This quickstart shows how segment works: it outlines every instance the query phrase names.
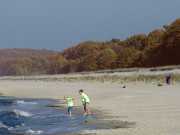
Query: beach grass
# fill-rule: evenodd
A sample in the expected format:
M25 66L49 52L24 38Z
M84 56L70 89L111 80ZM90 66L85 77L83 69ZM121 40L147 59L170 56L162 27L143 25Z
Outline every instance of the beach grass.
M86 82L93 83L100 82L105 83L103 82L118 83L128 83L132 82L132 83L136 82L153 83L165 83L166 81L166 76L169 75L171 76L171 82L178 83L180 83L180 74L165 74L161 75L148 75L130 76L125 76L113 75L115 76L107 75L97 77L89 76L71 77L66 77L58 78L54 77L48 78L32 78L34 77L28 78L19 78L14 80L19 81L36 81L53 82Z
M132 82L133 83L137 82L152 83L165 83L166 81L166 76L170 75L171 77L171 82L176 83L180 83L180 66L166 66L166 67L146 68L133 68L125 69L107 70L91 72L86 72L70 74L54 75L44 75L18 76L1 77L0 80L6 80L25 81L35 81L54 82L86 82L93 83L100 82L105 83L103 82L118 83L128 83ZM170 72L173 71L175 72ZM176 72L177 70L177 74Z

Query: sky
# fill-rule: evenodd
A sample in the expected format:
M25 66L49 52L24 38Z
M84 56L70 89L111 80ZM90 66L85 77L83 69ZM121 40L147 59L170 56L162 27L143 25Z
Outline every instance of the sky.
M164 25L169 25L178 18L180 18L180 0L0 0L0 49L22 48L39 49L44 49L61 51L82 42L89 40L98 41L107 41L113 38L120 38L122 41L135 34L139 34L143 33L147 34L155 29L162 29Z

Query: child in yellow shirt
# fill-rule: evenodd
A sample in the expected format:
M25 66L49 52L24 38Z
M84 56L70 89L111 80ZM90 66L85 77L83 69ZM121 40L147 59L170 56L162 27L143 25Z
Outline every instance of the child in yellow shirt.
M64 100L66 100L69 107L68 109L69 115L70 118L72 115L73 103L72 99L73 100L72 98L68 98L66 95L64 98Z

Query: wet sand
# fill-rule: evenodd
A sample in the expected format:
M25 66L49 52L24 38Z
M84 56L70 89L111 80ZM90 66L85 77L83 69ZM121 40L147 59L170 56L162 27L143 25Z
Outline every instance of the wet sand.
M78 83L46 82L22 81L0 81L0 92L3 96L7 96L21 98L45 98L63 101L63 97L66 95L75 99L74 102L75 106L74 113L83 114L83 109L80 96L78 94L78 89L84 89L85 93L89 96L91 101L90 106L92 110L92 115L96 116L98 120L92 121L88 121L83 124L91 125L100 125L104 124L110 126L104 127L107 129L101 129L86 131L79 133L72 133L75 134L93 134L104 135L108 134L119 135L179 135L180 131L180 90L180 85L178 84L170 86L166 86L166 85L159 87L155 84L135 83L136 84L128 83L126 89L122 88L125 84L113 83Z

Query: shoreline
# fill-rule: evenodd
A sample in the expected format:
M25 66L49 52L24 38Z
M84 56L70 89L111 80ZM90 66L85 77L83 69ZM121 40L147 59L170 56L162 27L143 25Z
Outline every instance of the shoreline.
M105 120L103 119L110 118L115 118L117 117L109 116L103 112L103 115L101 110L99 110L91 108L92 113L93 112L97 112L90 115L85 116L85 117L90 118L92 117L93 119L86 120L85 122L75 126L75 127L84 126L90 126L94 128L94 130L104 130L122 128L132 128L134 127L136 123L134 122L121 121L115 120ZM57 101L62 101L62 103L58 104L47 105L47 107L53 108L59 111L67 111L67 105L63 103L65 101L61 100L54 99L48 98L25 98L25 97L22 99L41 99ZM83 107L81 106L75 106L73 109L72 115L82 115L83 109ZM75 132L65 133L65 135L73 135L80 134L84 131L77 131L79 132ZM9 96L3 96L2 92L1 94L0 92L0 97L10 98L21 99L22 97L21 98L17 97ZM63 135L64 133L60 134L57 135Z
M104 120L106 119L117 118L114 116L109 116L108 114L104 113L102 115L102 111L100 110L95 109L91 108L91 111L94 112L90 115L84 116L86 117L88 117L86 118L91 117L95 119L86 120L85 122L78 125L76 126L90 126L96 128L93 130L104 130L102 129L106 130L110 129L125 128L132 128L134 127L136 123L134 122L121 121L115 120ZM83 109L83 107L81 106L75 106L73 109L72 113L75 115L82 115ZM58 110L63 111L67 111L67 106L63 104L58 104L60 105L51 105L47 107L52 107L57 109ZM79 134L83 132L81 131L79 132L77 132L67 133L67 135L75 134Z
M104 135L113 134L117 135L121 134L130 135L142 135L146 134L161 135L178 135L180 131L180 123L178 120L180 117L180 105L178 104L180 101L180 91L179 93L180 86L178 83L174 85L167 86L163 84L163 86L159 87L154 83L147 84L140 82L135 84L129 83L124 84L116 83L95 83L65 82L49 82L19 81L0 81L0 92L4 96L8 97L23 98L35 98L57 100L55 101L62 99L66 95L75 99L74 102L75 108L73 114L77 113L82 114L81 111L83 109L80 97L78 93L79 89L83 88L85 92L90 98L91 102L90 107L92 111L92 115L96 116L98 121L84 123L88 125L95 124L109 123L109 127L110 126L114 128L103 129L89 130L70 134L77 134L86 135L93 134ZM132 125L128 128L122 128L121 125L126 124L121 122L129 122L134 125ZM127 84L127 89L122 87ZM66 104L64 109L67 109ZM62 104L62 110L64 105Z

